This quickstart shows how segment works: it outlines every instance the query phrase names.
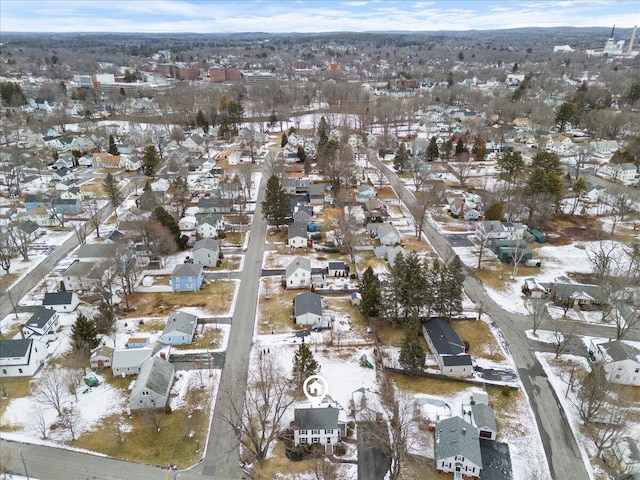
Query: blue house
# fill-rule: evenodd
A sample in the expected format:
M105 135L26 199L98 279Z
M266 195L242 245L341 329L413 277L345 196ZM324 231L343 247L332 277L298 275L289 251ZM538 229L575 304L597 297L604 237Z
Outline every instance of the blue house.
M76 215L82 211L82 202L80 198L71 198L67 199L61 198L56 198L53 202L54 207L57 213Z
M175 345L190 344L193 339L197 325L198 317L188 313L180 311L170 314L161 337L161 341L165 344L170 345Z
M200 290L204 276L204 270L202 265L190 264L182 264L175 267L171 275L170 281L173 292L192 291L196 291Z
M51 201L48 197L40 195L26 195L24 202L24 206L27 212L30 212L40 207L44 207L48 209L51 205Z

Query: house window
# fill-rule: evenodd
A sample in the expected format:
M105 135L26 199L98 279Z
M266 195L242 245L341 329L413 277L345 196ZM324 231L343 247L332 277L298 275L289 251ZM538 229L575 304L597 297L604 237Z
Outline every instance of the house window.
M318 435L320 434L320 430L312 430L311 433L313 435Z
M333 432L333 430L329 429L325 429L325 434L332 434Z
M2 373L3 375L7 375L7 371L6 369L2 369Z
M312 437L312 443L319 443L320 441L319 437Z
M148 396L149 394L149 392L147 391L143 391L142 394L142 396Z
M640 368L636 368L635 371L635 373L640 373Z
M449 370L449 373L453 373L453 369L451 367Z
M21 375L23 373L23 369L21 368L18 369L18 370Z
M307 442L307 438L303 437L302 436L299 440L299 443L304 444L308 443Z
M299 433L299 435L307 435L307 430L300 430Z

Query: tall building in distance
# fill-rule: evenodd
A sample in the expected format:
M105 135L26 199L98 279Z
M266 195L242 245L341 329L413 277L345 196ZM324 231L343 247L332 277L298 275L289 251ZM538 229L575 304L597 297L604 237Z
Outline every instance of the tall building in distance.
M209 76L210 82L215 83L227 82L234 81L239 81L241 77L240 69L236 68L210 68L209 71Z

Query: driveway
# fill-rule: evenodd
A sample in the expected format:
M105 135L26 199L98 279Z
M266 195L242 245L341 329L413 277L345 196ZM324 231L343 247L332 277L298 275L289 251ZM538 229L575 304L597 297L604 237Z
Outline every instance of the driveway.
M385 447L389 441L387 423L385 422L378 423L374 422L359 422L357 427L358 441L358 480L383 480L389 468L391 460L387 453L385 453Z

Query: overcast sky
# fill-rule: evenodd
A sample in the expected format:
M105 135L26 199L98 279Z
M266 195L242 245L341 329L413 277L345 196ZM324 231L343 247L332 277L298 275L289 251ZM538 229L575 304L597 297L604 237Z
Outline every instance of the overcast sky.
M473 1L453 0L446 1L356 0L351 1L317 0L209 0L205 1L187 0L180 1L166 0L92 0L56 1L1 0L0 31L39 32L180 32L203 33L250 32L284 33L289 32L374 31L407 30L414 31L506 29L504 28L575 26L631 27L640 22L640 2L636 0L603 0L581 1L555 0L477 0Z

